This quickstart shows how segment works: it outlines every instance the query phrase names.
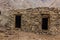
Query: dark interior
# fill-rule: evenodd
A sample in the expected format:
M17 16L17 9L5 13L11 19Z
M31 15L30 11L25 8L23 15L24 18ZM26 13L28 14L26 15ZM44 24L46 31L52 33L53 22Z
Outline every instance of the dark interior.
M20 15L16 15L15 20L15 27L17 28L21 28L21 16Z
M48 30L48 18L42 18L42 29L44 30Z
M0 14L1 16L1 12L0 10Z

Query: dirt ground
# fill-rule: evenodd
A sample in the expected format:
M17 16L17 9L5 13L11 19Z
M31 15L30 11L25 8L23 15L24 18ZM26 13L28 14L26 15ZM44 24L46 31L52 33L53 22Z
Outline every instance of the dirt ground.
M5 32L0 32L0 40L60 40L60 34L58 35L52 36L54 35L46 35L48 34L44 35L46 34L42 35L44 34L40 35L42 34L38 35L40 34L35 34L30 32L26 32L14 30L15 31L9 31L6 33L7 32L3 33Z

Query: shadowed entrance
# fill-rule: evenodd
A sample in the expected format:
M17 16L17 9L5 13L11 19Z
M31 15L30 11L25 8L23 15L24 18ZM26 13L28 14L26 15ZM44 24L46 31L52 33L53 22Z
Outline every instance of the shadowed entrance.
M42 18L42 30L48 30L48 18Z
M16 15L15 20L15 27L17 28L21 28L21 15Z

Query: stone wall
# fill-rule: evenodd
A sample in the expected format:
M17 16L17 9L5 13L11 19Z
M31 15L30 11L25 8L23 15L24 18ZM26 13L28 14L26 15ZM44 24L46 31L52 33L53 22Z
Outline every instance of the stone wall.
M7 26L10 27L13 29L15 28L15 16L17 15L21 15L22 19L21 17L21 28L18 28L22 30L22 31L33 32L39 34L56 34L60 33L59 30L60 32L60 21L59 23L60 19L60 13L59 15L60 10L59 12L58 8L53 8L43 7L39 7L37 8L33 8L25 9L11 10L6 12L6 11L1 14L6 16L3 16L7 19L8 19L6 23L10 25ZM42 30L41 26L42 28L42 15L40 14L48 14L47 17L49 14L49 21L48 30ZM6 25L5 23L4 25Z

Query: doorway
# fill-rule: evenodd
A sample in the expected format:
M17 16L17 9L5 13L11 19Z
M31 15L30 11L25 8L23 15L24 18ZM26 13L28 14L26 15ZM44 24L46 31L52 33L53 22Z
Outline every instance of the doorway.
M48 30L48 18L42 18L42 30Z
M16 15L15 18L15 27L17 28L21 28L21 15Z

